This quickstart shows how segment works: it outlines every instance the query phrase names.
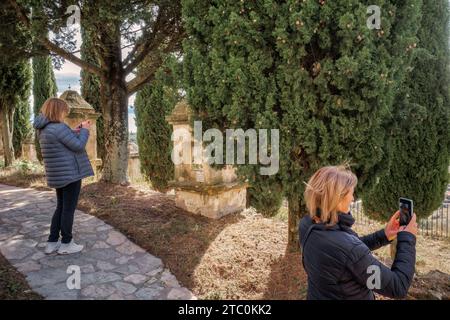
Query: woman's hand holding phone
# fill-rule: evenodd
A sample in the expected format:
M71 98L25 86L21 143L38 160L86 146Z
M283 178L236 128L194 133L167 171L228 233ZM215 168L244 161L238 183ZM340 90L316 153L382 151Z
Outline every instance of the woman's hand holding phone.
M84 128L90 130L91 122L88 120L81 123L81 128Z
M412 217L408 225L400 227L400 232L403 231L409 232L416 236L417 236L418 230L418 226L416 220L416 215L417 214L413 213Z
M400 211L396 211L390 219L385 228L385 234L388 240L390 241L394 240L397 236L398 231L399 233L400 227L399 217L400 215Z
M72 129L77 133L80 133L80 131L82 128L90 130L91 123L88 119L87 121L85 121L81 123L76 127L74 128L76 129Z
M72 130L78 134L79 132L80 134L81 124L78 125Z

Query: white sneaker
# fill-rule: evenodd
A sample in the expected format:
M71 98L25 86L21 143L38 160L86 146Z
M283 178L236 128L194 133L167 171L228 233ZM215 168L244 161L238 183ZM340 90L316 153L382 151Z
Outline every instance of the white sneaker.
M66 243L61 243L61 245L58 250L58 254L62 254L60 255L66 254L70 254L77 253L83 250L84 246L82 245L80 245L76 244L73 240L69 243L65 244Z
M61 242L62 241L59 241L55 242L47 242L47 245L45 249L45 254L51 254L55 252L60 248Z

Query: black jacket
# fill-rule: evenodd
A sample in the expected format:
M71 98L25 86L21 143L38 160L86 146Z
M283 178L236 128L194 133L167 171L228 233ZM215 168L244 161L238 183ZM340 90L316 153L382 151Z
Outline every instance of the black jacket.
M416 254L415 247L416 237L408 232L399 232L397 236L397 251L395 259L390 269L377 260L369 251L377 249L389 243L383 229L374 233L360 238L351 228L355 221L351 214L340 213L338 224L328 228L323 224L315 224L310 216L305 216L301 221L299 226L300 242L303 252L303 264L308 277L308 284L307 299L319 300L326 299L355 299L374 300L374 295L369 286L374 285L374 269L379 268L380 280L379 289L375 288L372 290L387 297L400 298L405 297L414 275Z

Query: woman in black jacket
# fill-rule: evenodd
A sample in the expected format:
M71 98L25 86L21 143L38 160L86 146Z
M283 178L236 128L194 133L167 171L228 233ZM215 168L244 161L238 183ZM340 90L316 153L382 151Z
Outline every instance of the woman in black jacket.
M394 214L385 228L367 236L359 237L351 228L355 221L350 212L350 205L353 200L353 194L357 181L356 176L344 166L329 166L320 169L313 175L307 184L305 192L305 199L310 215L303 218L299 224L300 242L302 249L304 268L308 276L308 286L307 299L356 299L373 300L375 292L388 297L401 298L406 296L414 274L416 257L415 246L417 231L416 215L414 214L408 226L400 227L398 221L399 211ZM388 244L397 237L397 252L391 268L386 267L373 256L371 251Z

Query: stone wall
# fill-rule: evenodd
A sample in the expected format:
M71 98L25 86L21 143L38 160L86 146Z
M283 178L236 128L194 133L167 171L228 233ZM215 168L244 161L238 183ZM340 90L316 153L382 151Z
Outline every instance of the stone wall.
M25 141L22 146L22 159L25 160L32 162L36 162L38 161L37 156L37 154L35 146L34 141Z
M130 151L128 165L128 175L131 182L141 182L145 181L144 177L141 173L140 168L140 161L138 152L132 147ZM34 162L38 161L37 158L35 146L34 142L26 141L22 147L22 159L27 161Z
M128 165L128 176L131 182L142 182L145 180L142 174L141 175L139 154L137 153L131 153L129 154Z

